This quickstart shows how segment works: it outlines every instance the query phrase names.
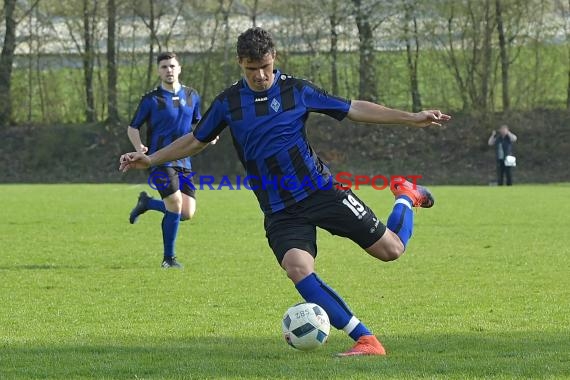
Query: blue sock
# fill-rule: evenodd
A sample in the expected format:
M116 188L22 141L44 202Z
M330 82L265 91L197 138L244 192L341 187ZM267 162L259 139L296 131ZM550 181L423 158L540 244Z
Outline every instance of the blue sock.
M163 200L156 199L152 198L153 199L148 199L147 204L147 208L150 210L161 211L159 212L165 213L166 211L165 205Z
M352 313L346 304L338 294L318 277L314 272L296 284L296 288L303 298L308 302L314 303L322 307L327 313L331 323L335 328L343 330L349 334L352 339L356 340L364 335L373 335Z
M171 258L175 256L174 247L180 221L181 214L168 211L166 211L162 221L162 229L164 248L164 258Z
M405 248L409 240L412 235L414 215L412 209L412 203L410 198L404 195L397 197L392 213L389 216L387 222L387 227L399 237Z

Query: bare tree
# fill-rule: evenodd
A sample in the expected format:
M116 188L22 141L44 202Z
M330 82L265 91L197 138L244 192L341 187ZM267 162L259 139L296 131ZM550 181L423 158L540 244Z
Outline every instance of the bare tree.
M410 81L410 87L412 102L412 109L414 112L418 112L422 110L422 106L421 97L419 89L418 71L418 67L420 47L418 31L418 25L416 13L417 5L416 0L404 0L404 36L406 47L406 53L407 63ZM410 23L413 29L410 32Z
M229 50L232 45L230 42L230 19L229 21L231 7L232 9L233 0L229 0L225 1L222 0L222 5L220 9L222 14L223 20L224 33L223 52L223 71L224 83L228 83L230 81L229 64ZM257 9L257 1L255 1L255 6ZM253 20L255 26L255 17Z
M471 0L460 2L449 0L444 8L446 20L446 39L442 46L444 50L444 62L452 72L456 81L458 93L462 100L464 110L474 107L481 111L486 111L489 106L490 95L492 91L493 77L492 60L493 56L492 37L494 26L494 18L491 11L490 0L479 1Z
M140 8L138 6L138 2L134 1L135 10L144 23L147 27L149 31L150 36L149 41L149 48L147 58L147 70L146 83L145 87L148 89L153 81L155 69L154 58L155 53L154 52L155 43L159 43L157 36L157 24L156 20L159 20L162 15L160 14L157 15L155 9L155 0L148 0L148 21ZM159 48L160 51L160 45Z
M382 23L390 17L393 10L393 4L391 1L379 0L353 0L353 14L358 31L359 45L359 97L366 100L379 101L377 82L377 71L375 55L376 51L374 32Z
M567 67L567 78L566 101L566 108L570 111L570 0L565 1L563 0L556 0L556 9L563 19L562 25L563 29L564 37L566 42L567 60L568 58Z
M218 1L214 10L207 9L208 13L212 12L214 17L214 25L210 28L206 25L202 25L199 33L203 33L202 40L208 40L203 57L204 59L204 69L202 77L202 85L201 92L202 98L207 98L211 89L212 75L212 68L217 60L214 57L217 41L218 43L219 32L224 20L224 15L229 13L228 0L218 0ZM225 68L226 63L224 61L224 71L228 69ZM224 45L228 44L224 41ZM227 21L229 24L229 19Z
M150 87L155 76L155 45L159 52L169 48L170 40L177 24L181 17L185 4L183 0L171 2L163 2L155 0L148 0L148 2L142 4L136 1L133 4L135 11L148 29L149 33L149 44L147 66L146 88ZM169 19L171 20L166 29L166 34L160 34L162 19Z
M568 54L568 82L566 86L566 109L570 110L570 26L568 20L570 17L570 0L568 0L568 8L566 8L566 10L564 19L566 20L565 25L566 33L566 50Z
M503 110L508 111L510 108L509 85L509 66L510 64L508 55L507 44L503 21L503 6L501 0L495 0L495 13L499 45L501 68L502 90L502 100Z
M494 28L494 18L492 17L490 0L483 0L483 28L482 55L482 59L480 67L481 72L480 77L481 85L478 95L477 92L475 82L473 82L473 93L472 97L476 100L477 107L482 111L487 111L489 107L489 96L491 83L492 65L492 35ZM475 23L476 17L472 12L473 18L473 23ZM474 58L476 53L474 51Z
M271 2L264 1L254 0L239 0L235 2L234 9L235 14L247 16L251 22L251 26L254 27L258 26L257 24L258 18L263 12L259 9L264 8L268 8L272 5Z
M5 0L3 8L5 23L4 41L0 55L0 128L8 126L11 121L12 104L11 101L11 80L14 56L16 45L16 29L17 23L15 17L16 0Z
M570 25L568 25L568 20L570 17L570 0L568 0L568 8L566 8L566 13L565 11L566 17L563 17L566 21L564 25L566 30L566 50L568 54L568 81L566 87L566 109L570 110Z
M458 88L458 92L462 100L462 106L463 110L467 110L470 106L469 98L467 94L467 86L458 54L464 49L459 48L459 53L457 51L455 34L456 14L456 9L455 5L452 1L450 4L446 21L446 40L444 44L447 51L447 57L444 61L452 72Z
M328 22L329 34L329 52L330 66L331 88L331 92L335 94L339 94L338 68L339 42L339 29L348 16L350 12L348 3L340 0L319 0L317 3L310 3L316 5L316 9L311 9L311 13L316 15L323 14L326 16Z
M117 76L116 41L116 26L117 10L115 0L107 0L107 102L108 114L107 123L116 124L119 122L119 114L117 106Z
M363 0L353 0L356 24L358 29L359 43L359 72L360 76L359 83L359 98L366 100L378 101L378 96L375 60L375 50L373 34L374 28L370 19L370 8L363 4Z
M0 14L4 17L5 24L4 39L0 56L0 128L8 126L13 121L12 116L12 111L13 107L12 100L12 72L17 39L16 33L18 24L23 20L28 17L37 6L40 0L36 0L29 4L29 7L22 10L21 7L17 8L18 2L15 0L5 0ZM17 9L20 9L21 18L16 18ZM28 40L28 46L31 46L31 42Z
M296 45L293 49L294 52L298 52L309 53L302 56L306 59L306 68L309 72L304 74L309 80L322 84L322 73L321 66L323 61L321 56L322 50L321 46L323 45L322 41L321 28L313 26L327 22L323 16L322 11L318 12L319 8L314 6L318 3L302 5L302 0L298 6L294 6L292 16L293 23L289 26L295 30L298 37L301 37L297 41Z
M334 94L338 94L338 70L337 66L338 58L338 31L337 31L339 22L338 11L338 1L333 0L331 6L331 10L328 16L329 20L330 40L330 50L329 50L331 62L331 89Z
M89 0L82 0L83 20L83 45L84 47L82 56L85 87L86 104L85 117L87 122L92 122L96 121L96 115L94 91L94 74L95 52L94 45L95 41L94 36L94 31L96 22L95 17L98 4L96 0L92 1L92 7Z

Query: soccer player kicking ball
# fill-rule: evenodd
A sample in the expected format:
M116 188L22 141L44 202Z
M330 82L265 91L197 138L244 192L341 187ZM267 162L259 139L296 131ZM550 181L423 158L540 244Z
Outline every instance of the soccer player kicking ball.
M251 28L239 36L237 43L238 61L244 78L219 94L193 132L149 156L136 152L124 154L120 159L120 170L140 169L196 154L206 147L228 125L239 157L251 179L250 184L265 215L264 223L268 242L280 264L305 300L320 305L327 313L333 326L346 332L356 343L352 348L338 356L373 355L386 355L384 347L370 331L351 311L341 297L314 272L314 264L317 253L316 226L321 227L333 234L349 238L374 257L384 261L394 260L402 255L412 234L413 222L413 207L432 207L435 200L427 189L404 181L392 189L396 198L393 210L384 226L369 208L350 190L331 185L333 176L308 143L305 131L305 122L309 112L323 113L339 120L347 117L353 121L377 124L404 124L417 127L425 127L449 120L450 116L434 110L411 113L392 109L366 101L342 99L328 94L306 81L292 77L273 69L276 53L273 40L268 32L260 28ZM295 178L314 186L282 186L283 178Z

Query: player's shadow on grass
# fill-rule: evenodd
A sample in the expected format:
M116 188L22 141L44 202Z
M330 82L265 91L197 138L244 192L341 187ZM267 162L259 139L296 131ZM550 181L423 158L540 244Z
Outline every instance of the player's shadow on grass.
M167 339L154 337L125 339L139 343L119 343L117 337L111 338L112 343L100 344L54 345L44 346L3 344L0 350L0 378L30 377L35 378L205 378L235 377L282 378L378 378L383 377L410 378L452 376L457 378L474 377L563 377L569 375L570 361L569 337L554 333L519 333L487 334L482 332L441 335L393 336L383 339L389 351L389 357L335 358L334 353L347 348L351 342L337 333L323 349L309 353L297 352L287 347L278 337L261 339L234 337L195 337Z

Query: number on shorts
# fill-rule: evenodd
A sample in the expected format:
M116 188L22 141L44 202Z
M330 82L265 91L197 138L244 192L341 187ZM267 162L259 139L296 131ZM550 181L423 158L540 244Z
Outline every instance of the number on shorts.
M364 205L363 205L355 198L351 195L349 194L343 201L342 203L348 207L354 214L358 219L362 219L364 215L366 215L367 211L365 209Z

